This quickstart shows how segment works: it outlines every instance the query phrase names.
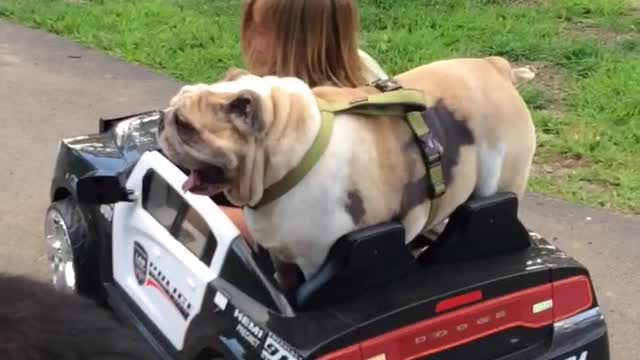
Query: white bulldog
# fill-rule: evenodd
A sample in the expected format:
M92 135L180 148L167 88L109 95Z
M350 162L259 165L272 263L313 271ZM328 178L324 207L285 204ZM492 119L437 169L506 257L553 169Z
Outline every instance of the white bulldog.
M191 171L184 190L210 196L223 191L231 202L243 208L246 223L256 241L271 252L277 263L297 265L307 279L319 269L332 245L341 235L365 226L392 220L401 221L406 229L406 240L410 241L422 230L430 216L430 200L425 180L426 168L412 130L402 118L391 116L371 116L344 113L335 116L334 128L326 150L306 175L289 190L269 203L258 206L266 190L295 168L316 138L322 121L317 101L349 101L378 92L371 87L353 88L319 87L313 89L297 78L259 77L234 68L219 83L184 86L171 101L159 130L159 143L168 158ZM394 77L403 87L420 90L434 102L424 113L430 129L443 148L442 167L446 189L436 213L432 214L433 225L446 218L471 195L486 196L502 191L514 192L521 198L525 191L536 146L534 126L529 111L515 85L533 78L534 74L526 68L513 69L508 61L499 57L442 60L418 67Z

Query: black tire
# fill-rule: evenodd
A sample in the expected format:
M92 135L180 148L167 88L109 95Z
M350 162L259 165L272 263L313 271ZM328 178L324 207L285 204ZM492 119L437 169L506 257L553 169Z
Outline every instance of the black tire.
M89 228L80 208L77 203L71 196L51 204L47 211L57 211L62 219L66 227L72 251L73 261L73 266L75 274L75 288L77 293L94 300L100 304L104 304L104 296L101 288L98 250L98 244L90 236Z

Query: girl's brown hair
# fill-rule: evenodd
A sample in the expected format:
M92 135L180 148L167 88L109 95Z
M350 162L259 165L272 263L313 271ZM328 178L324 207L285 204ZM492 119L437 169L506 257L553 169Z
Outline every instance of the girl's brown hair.
M241 47L246 65L250 71L258 75L294 76L302 79L312 87L330 84L337 86L355 87L367 84L363 72L363 65L359 57L357 40L358 30L358 14L353 0L244 0L241 34ZM254 49L256 34L262 32L270 32L270 55L267 59ZM261 2L260 20L256 22L255 5L257 1Z

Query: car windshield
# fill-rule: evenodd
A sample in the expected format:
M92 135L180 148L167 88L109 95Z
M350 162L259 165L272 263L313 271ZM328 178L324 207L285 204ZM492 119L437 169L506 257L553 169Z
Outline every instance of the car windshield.
M151 113L149 114L141 115L121 122L116 125L114 129L114 133L115 141L117 146L128 150L136 150L140 152L156 150L158 148L157 137L157 128L159 117L159 113Z

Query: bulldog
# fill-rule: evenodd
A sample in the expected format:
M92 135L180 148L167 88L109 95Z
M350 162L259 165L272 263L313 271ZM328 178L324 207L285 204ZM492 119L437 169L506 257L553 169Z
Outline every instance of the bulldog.
M431 207L425 179L427 171L412 130L402 118L397 116L372 116L343 113L335 115L333 131L325 151L305 176L283 195L266 204L258 206L266 190L297 166L315 139L322 121L317 101L349 101L379 92L371 87L341 88L326 86L312 88L295 77L256 76L240 69L231 69L217 83L186 85L171 100L158 131L160 147L169 159L190 171L184 190L208 196L224 192L229 201L243 209L245 221L255 241L268 250L277 264L295 264L308 280L321 266L334 242L345 233L373 224L394 220L404 223L407 243L424 229ZM514 192L520 199L525 191L536 146L534 125L529 111L516 86L534 77L534 73L526 68L513 68L506 59L498 57L441 60L418 67L393 77L405 88L418 89L434 101L423 114L434 136L442 146L442 169L446 190L431 224L438 224L471 196L488 196L501 191Z

